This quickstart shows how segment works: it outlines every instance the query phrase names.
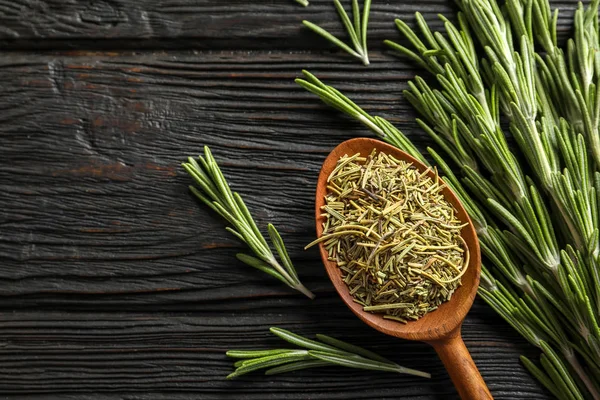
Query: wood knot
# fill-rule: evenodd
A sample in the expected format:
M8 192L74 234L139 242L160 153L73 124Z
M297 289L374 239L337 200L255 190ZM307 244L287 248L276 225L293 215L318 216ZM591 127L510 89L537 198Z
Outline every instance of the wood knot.
M110 1L102 0L99 1L93 0L88 2L84 9L79 12L79 17L82 22L104 27L108 28L113 27L128 20L127 16L119 10L118 5L114 4Z

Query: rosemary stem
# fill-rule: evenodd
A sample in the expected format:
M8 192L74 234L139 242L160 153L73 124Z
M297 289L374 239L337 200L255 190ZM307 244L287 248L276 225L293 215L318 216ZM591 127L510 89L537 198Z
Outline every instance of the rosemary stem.
M271 257L268 262L273 268L285 278L289 286L303 294L307 296L311 300L315 298L315 295L309 290L298 280L291 276L286 269L282 267L280 263L273 257Z
M600 400L600 393L595 385L594 385L589 376L583 369L577 358L572 350L567 348L563 353L566 359L589 391L594 400Z
M588 135L590 139L590 147L592 148L592 152L593 158L598 165L600 165L600 132L596 131Z
M399 365L397 369L399 373L407 374L427 378L431 378L431 374L421 371L413 369L400 366Z
M315 295L301 283L299 283L295 285L294 284L293 288L303 294L307 296L311 300L315 298Z
M380 137L385 138L386 134L385 133L380 127L375 124L368 118L361 114L357 114L356 118L370 129L378 134Z
M371 65L369 60L368 55L366 52L364 52L361 58L362 61L365 66Z

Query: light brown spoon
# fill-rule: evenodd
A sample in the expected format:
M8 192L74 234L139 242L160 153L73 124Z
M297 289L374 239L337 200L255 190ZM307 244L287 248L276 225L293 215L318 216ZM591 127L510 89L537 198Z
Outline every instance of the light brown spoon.
M323 242L319 243L320 253L328 274L336 290L346 304L363 322L385 334L410 340L424 341L434 347L447 370L462 400L478 400L493 399L461 337L461 325L475 298L480 277L481 259L478 239L469 217L456 196L448 187L443 191L445 198L457 209L457 218L470 224L462 230L461 235L467 244L470 252L470 261L467 272L462 276L462 284L455 292L450 301L444 303L436 310L425 315L421 319L404 324L391 320L384 319L381 315L363 311L362 306L354 302L341 276L341 272L336 263L328 260L328 255ZM324 162L318 180L315 211L316 217L317 237L321 236L323 229L322 224L325 218L320 216L326 193L327 179L341 157L346 154L350 156L359 153L364 156L368 156L374 148L398 159L410 162L419 170L425 171L427 167L409 155L392 146L377 140L365 138L358 138L343 142L331 152ZM435 175L432 170L429 174L434 179Z

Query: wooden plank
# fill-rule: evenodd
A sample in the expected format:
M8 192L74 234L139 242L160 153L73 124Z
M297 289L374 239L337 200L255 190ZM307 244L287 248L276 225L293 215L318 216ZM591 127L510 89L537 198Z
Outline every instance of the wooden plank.
M0 395L37 394L41 398L69 398L66 394L79 399L140 398L189 399L193 398L280 399L379 399L385 398L412 399L456 398L454 390L442 366L430 346L387 337L363 325L334 297L321 296L312 306L299 312L275 300L268 305L225 313L190 312L182 313L108 313L102 312L28 311L0 314ZM224 356L224 350L234 348L269 348L281 346L282 342L268 333L267 326L277 325L308 335L324 332L361 344L390 357L403 365L429 371L434 375L431 380L406 376L355 370L330 368L271 377L256 374L243 377L236 381L224 381L223 377L232 371L232 361ZM515 353L533 353L512 330L503 324L491 324L487 321L488 309L478 303L464 326L467 345L497 399L547 399L518 362Z
M343 306L331 288L315 250L306 252L301 249L314 235L312 209L315 183L320 164L330 149L346 138L369 134L365 129L326 108L292 82L302 68L309 68L356 99L371 112L390 118L422 147L430 143L415 127L412 112L400 94L413 72L410 66L382 54L369 70L339 55L299 52L209 51L205 52L91 53L35 55L12 53L0 58L0 78L4 82L0 99L0 291L3 311L0 315L0 393L88 399L123 398L160 398L313 399L454 398L456 393L431 348L386 337L360 324ZM178 166L185 156L199 153L204 143L211 146L232 186L243 195L261 227L271 221L280 228L303 281L319 295L313 303L236 261L233 255L244 248L223 230L223 221L198 204L187 191L188 178ZM233 383L222 380L232 367L222 354L228 348L280 346L266 331L275 324L304 334L329 333L368 346L408 366L432 371L432 381L357 371L316 371L271 378L252 376ZM479 301L464 325L465 340L497 399L542 399L549 398L518 362L518 354L538 354L488 308Z
M305 252L301 248L314 235L312 206L317 174L324 156L340 141L369 131L331 112L293 82L302 67L308 67L350 93L371 111L389 116L409 133L415 127L407 104L398 100L411 70L391 57L372 70L376 80L347 83L343 79L361 68L354 63L334 63L335 57L292 53L240 53L224 52L170 55L153 54L116 57L101 55L83 57L7 57L0 69L5 84L2 105L0 186L3 190L3 231L0 254L12 262L0 272L5 280L0 283L0 295L32 294L47 290L49 285L67 293L124 293L153 290L178 291L208 287L205 298L214 298L213 285L259 290L263 278L255 273L245 274L233 255L242 248L223 228L223 222L196 203L186 189L190 181L178 165L189 155L199 154L203 145L210 145L234 188L244 195L262 227L270 220L279 226L308 281L323 277L316 250ZM418 133L417 142L428 144Z
M40 0L35 2L28 0L0 0L0 38L2 46L37 48L75 47L82 48L162 47L171 49L175 47L198 48L302 49L331 48L328 43L302 27L301 20L308 19L337 35L345 36L332 2L328 0L312 0L310 7L303 8L292 0L277 0L253 2L242 0L223 1L199 0L192 2L177 0L154 1L150 0L102 0L98 1L78 0ZM438 28L442 25L437 19L438 12L452 18L455 11L451 2L439 0L423 0L416 2L373 2L369 32L370 42L373 48L382 48L381 40L399 38L392 21L397 18L412 22L414 13L419 11ZM562 10L558 27L562 35L570 29L575 2L571 0L552 1L552 6Z

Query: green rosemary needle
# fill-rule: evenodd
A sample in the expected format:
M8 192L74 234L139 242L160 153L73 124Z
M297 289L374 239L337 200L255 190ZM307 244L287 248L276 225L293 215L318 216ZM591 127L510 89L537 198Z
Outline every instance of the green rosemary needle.
M226 230L248 245L256 257L242 253L236 255L238 259L248 265L258 269L278 279L287 285L312 299L314 295L300 281L280 235L272 224L268 224L267 229L272 244L279 256L281 263L276 258L266 240L258 228L247 207L237 192L232 192L209 148L204 146L204 157L199 156L197 161L191 157L182 165L199 187L190 186L190 189L195 196L217 213L227 220L233 227L226 227Z
M307 0L295 0L296 2L305 7L307 7L309 5L309 1Z
M266 369L265 374L272 375L309 368L330 366L335 365L345 367L361 369L408 374L428 378L432 376L428 373L404 367L361 347L324 335L316 335L319 341L312 340L281 328L273 327L269 331L287 342L297 346L303 349L244 350L231 350L226 353L228 357L239 359L234 365L237 369L226 378L231 379L257 370Z
M362 61L365 66L369 64L367 45L367 31L371 2L371 0L365 0L363 6L362 15L358 4L358 0L352 0L352 8L353 18L352 22L339 0L334 0L334 4L350 38L353 48L348 45L324 29L309 21L304 20L303 24L310 29L358 59Z

